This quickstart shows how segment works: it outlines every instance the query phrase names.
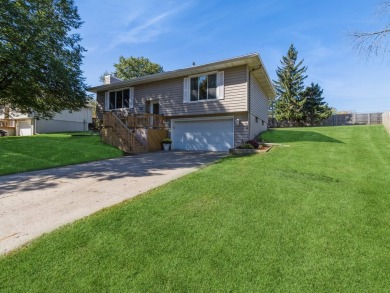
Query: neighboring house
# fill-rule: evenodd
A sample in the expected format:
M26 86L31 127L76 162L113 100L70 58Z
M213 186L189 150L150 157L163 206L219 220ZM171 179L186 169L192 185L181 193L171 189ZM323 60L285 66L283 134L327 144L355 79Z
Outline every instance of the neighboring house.
M8 136L27 136L35 134L34 119L30 118L27 114L23 114L12 110L7 107L2 107L0 110L0 130L4 130L8 132Z
M99 119L103 118L106 131L107 142L119 141L113 137L123 132L127 135L136 134L129 141L139 141L146 147L145 151L151 149L142 140L139 130L133 122L148 114L147 119L158 119L157 115L163 116L164 121L163 125L167 126L172 140L172 149L187 150L198 150L225 151L238 145L244 140L252 139L261 132L267 130L268 116L268 101L276 96L272 83L258 54L252 54L188 68L171 71L123 81L110 77L106 78L106 84L88 89L97 94L97 114ZM143 123L146 128L152 128L156 125ZM123 136L120 141L125 141ZM136 151L130 148L130 152Z
M65 110L60 113L58 113L51 119L36 119L36 133L46 133L63 132L84 131L88 131L88 124L92 123L92 106L88 106L84 108L79 111L73 111Z
M92 105L89 105L79 111L70 111L66 110L60 113L58 113L51 119L33 119L30 115L21 113L6 107L0 109L0 129L7 131L9 136L20 136L33 135L37 133L69 132L84 131L88 131L88 124L92 123Z

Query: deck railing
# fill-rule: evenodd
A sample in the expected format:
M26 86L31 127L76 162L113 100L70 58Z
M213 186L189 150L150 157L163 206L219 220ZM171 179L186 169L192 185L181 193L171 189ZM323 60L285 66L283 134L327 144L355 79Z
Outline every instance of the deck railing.
M122 150L127 153L139 153L151 151L155 151L161 149L161 140L167 137L168 133L165 117L159 115L149 114L130 114L125 116L111 112L105 112L103 115L103 124L102 137L104 142L112 145Z
M126 126L130 128L159 128L157 129L167 128L166 119L164 116L153 114L148 113L140 114L132 114L122 115L118 113L117 115Z
M0 126L5 127L15 127L15 120L7 119L0 119Z
M114 146L118 148L127 153L133 153L135 148L135 137L133 132L129 129L126 126L114 113L108 112L103 115L104 126L102 133L102 138L104 142Z

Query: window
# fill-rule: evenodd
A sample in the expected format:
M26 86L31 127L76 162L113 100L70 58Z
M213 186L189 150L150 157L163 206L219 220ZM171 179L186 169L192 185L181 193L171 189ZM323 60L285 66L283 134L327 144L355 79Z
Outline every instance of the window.
M190 101L198 101L203 100L216 99L217 98L216 94L217 82L217 74L209 74L211 75L206 75L194 77L193 76L190 80L190 91L191 95L190 97Z
M109 92L109 109L128 108L130 107L130 102L129 104L130 98L130 89L126 89L122 90Z

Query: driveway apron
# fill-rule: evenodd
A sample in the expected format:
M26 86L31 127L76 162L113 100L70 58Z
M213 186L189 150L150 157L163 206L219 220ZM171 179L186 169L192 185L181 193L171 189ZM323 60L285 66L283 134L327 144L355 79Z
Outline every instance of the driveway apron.
M43 234L51 231L61 226L94 213L102 209L116 204L187 174L226 156L226 153L216 152L193 152L171 151L169 152L158 152L69 166L4 176L0 176L0 254L4 254L22 245Z

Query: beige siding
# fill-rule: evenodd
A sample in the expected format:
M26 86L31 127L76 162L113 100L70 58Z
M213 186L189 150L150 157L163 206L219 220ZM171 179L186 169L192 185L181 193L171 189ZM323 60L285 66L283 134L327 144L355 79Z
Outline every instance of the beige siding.
M242 114L237 114L234 116L234 120L236 123L236 119L239 119L240 121L239 125L235 125L234 130L234 145L235 147L241 144L243 140L245 141L249 139L248 133L249 131L248 117L247 113L240 113Z
M1 130L4 130L8 132L8 136L14 136L16 135L15 128L16 127L7 127L1 126L3 127L0 127Z
M141 113L149 111L148 101L160 100L160 114L167 116L179 116L207 114L228 113L247 111L247 66L239 66L224 70L224 87L225 98L221 100L207 101L187 103L183 103L183 83L184 77L138 85L134 85L134 109L129 112ZM104 92L98 92L97 97L98 106L97 113L100 118L104 105L105 96Z
M165 81L156 82L149 84L135 86L135 111L141 112L138 107L145 105L148 100L160 100L160 114L167 116L197 115L202 114L206 114L229 113L247 110L247 93L246 70L246 66L234 67L224 71L225 99L221 100L183 103L183 83L184 77ZM144 112L149 110L144 107Z
M250 80L250 109L251 119L251 123L250 136L251 138L258 134L258 133L267 129L268 119L268 99L258 83L251 73ZM258 123L254 122L256 117L258 118Z
M98 92L97 95L96 99L97 101L96 111L97 117L100 121L101 120L103 119L103 113L105 105L105 92Z
M259 118L256 121L256 116L250 114L250 127L249 138L251 139L255 138L258 134L267 130L267 123Z

